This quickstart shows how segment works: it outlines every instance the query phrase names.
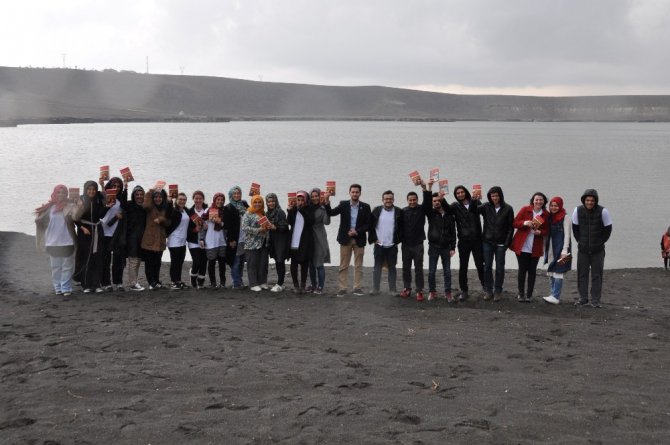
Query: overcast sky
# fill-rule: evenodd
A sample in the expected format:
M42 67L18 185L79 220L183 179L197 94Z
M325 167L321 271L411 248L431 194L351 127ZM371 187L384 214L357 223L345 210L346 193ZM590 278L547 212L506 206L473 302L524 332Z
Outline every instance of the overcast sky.
M64 57L66 67L144 71L148 55L150 73L207 75L269 81L338 85L380 85L458 93L488 94L492 93L541 95L670 94L670 1L664 0L402 0L292 0L113 0L25 0L3 2L0 17L0 66L62 67Z

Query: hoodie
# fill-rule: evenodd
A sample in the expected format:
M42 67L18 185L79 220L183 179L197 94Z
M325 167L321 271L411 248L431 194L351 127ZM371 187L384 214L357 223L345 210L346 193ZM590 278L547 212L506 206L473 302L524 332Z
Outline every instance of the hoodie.
M455 218L458 232L458 240L474 241L481 240L482 235L481 222L478 213L478 208L482 203L478 200L472 200L471 195L467 188L463 185L459 185L454 188L453 194L456 201L450 205ZM466 207L463 202L456 199L456 193L460 188L465 192L466 198L463 200L469 202L469 207Z
M478 207L478 213L483 217L483 240L491 244L509 247L512 239L514 229L513 228L514 212L512 207L504 201L504 195L502 190L498 185L490 188L487 194L487 198L488 202L483 204ZM491 200L491 195L496 192L500 198L499 210L497 211Z
M573 220L573 232L578 244L579 251L588 254L593 254L598 253L604 250L605 244L611 236L612 228L611 224L605 225L603 218L603 212L606 211L599 203L598 192L594 189L586 189L581 197L582 205L576 208L577 223ZM593 197L595 200L595 206L590 210L585 207L585 201L587 197Z

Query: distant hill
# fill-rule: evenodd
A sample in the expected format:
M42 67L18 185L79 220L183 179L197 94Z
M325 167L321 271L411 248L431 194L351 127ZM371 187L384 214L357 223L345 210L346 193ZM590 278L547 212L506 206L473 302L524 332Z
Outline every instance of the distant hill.
M670 121L670 96L642 96L540 97L494 95L454 95L375 86L345 87L263 82L217 77L143 74L130 72L0 67L0 120L6 123L129 120L305 119L438 120L535 120L558 121Z

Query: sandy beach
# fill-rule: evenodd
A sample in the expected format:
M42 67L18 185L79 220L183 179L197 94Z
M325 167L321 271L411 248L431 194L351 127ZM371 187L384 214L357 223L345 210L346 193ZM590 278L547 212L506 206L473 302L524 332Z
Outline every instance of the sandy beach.
M323 443L362 443L593 444L670 443L670 345L670 273L659 268L606 270L602 309L576 308L571 303L576 294L575 272L568 275L561 306L551 306L537 298L529 305L515 301L516 270L508 272L503 302L484 302L479 291L468 302L450 305L444 300L420 303L387 295L334 297L336 268L327 268L327 293L320 296L225 290L194 290L84 294L79 291L66 298L52 294L48 257L35 251L33 236L0 232L0 296L2 319L0 331L0 442L4 444ZM548 294L548 278L538 275L536 295ZM365 270L365 283L370 284L373 271Z

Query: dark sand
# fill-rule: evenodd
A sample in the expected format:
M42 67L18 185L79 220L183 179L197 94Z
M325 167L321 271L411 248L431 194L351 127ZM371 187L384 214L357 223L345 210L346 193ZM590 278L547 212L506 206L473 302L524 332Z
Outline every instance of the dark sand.
M35 252L33 237L5 232L0 235L0 295L2 318L0 332L0 443L38 444L129 443L362 443L591 444L670 443L670 347L670 274L660 269L606 270L603 309L551 306L540 301L520 305L509 292L500 304L477 299L450 307L445 301L419 303L386 295L361 297L303 296L242 291L149 291L58 297L52 294L47 257ZM576 294L574 272L567 279L563 303L570 303ZM536 293L545 296L549 281L541 275ZM335 268L327 271L329 291L334 289ZM507 275L507 289L514 289L515 273ZM366 270L365 283L371 279L371 270Z

